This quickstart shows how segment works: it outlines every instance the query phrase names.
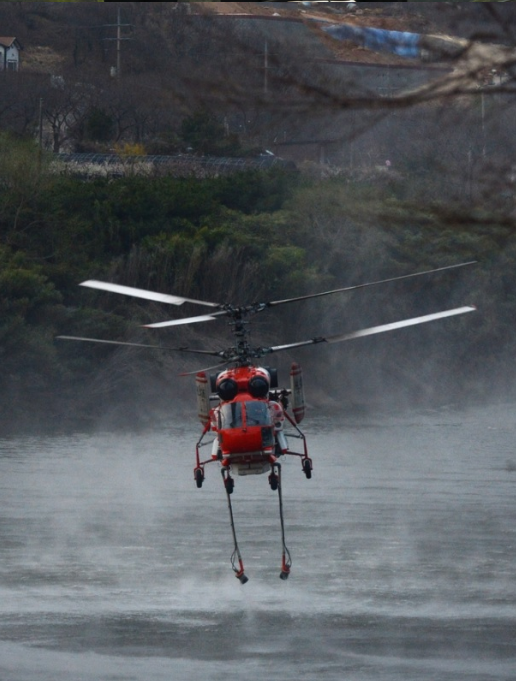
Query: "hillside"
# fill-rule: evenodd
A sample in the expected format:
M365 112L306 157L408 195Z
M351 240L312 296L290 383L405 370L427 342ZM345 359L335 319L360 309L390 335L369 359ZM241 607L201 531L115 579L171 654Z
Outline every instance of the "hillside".
M426 32L438 30L436 23L419 11L406 14L393 7L385 7L395 3L365 3L358 8L334 10L333 5L326 8L322 5L304 9L300 3L219 2L178 4L146 3L144 7L138 2L114 3L101 7L86 3L75 5L20 2L13 5L0 4L0 22L19 38L24 46L23 60L25 69L32 71L57 72L77 59L77 53L85 41L90 58L103 64L107 52L112 53L113 45L107 45L115 36L115 26L109 31L106 25L116 23L116 9L120 6L123 22L132 26L124 28L124 37L132 38L124 47L124 52L133 53L140 50L145 43L168 43L171 37L170 30L174 20L187 11L189 16L226 17L233 22L246 17L265 18L278 22L283 19L303 22L311 32L316 30L314 20L403 31ZM350 44L339 44L318 31L318 38L336 58L384 63L399 61L394 57L375 53ZM142 58L142 64L131 63L133 69L156 68L156 63L146 63ZM99 41L105 43L101 54L96 48Z
M365 47L355 41L335 39L322 30L330 24L425 33L443 31L448 19L449 27L460 31L462 24L453 24L450 9L429 12L427 8L401 8L392 3L364 3L350 10L330 5L306 8L297 3L47 3L0 3L0 21L23 45L21 70L5 90L0 126L22 135L37 126L38 106L43 103L43 145L56 152L91 151L109 152L135 143L152 155L187 151L181 140L180 126L185 117L201 110L210 111L224 127L226 135L241 143L227 147L262 150L281 144L276 152L296 161L327 157L331 149L286 150L284 146L296 141L306 143L318 138L330 144L337 140L340 129L349 127L349 122L340 120L350 107L368 108L371 94L380 97L420 87L442 75L437 61L427 62ZM118 9L121 17L120 42L116 42Z
M33 71L55 71L78 59L77 54L85 42L90 57L102 64L113 51L117 8L121 10L122 22L130 25L123 30L123 37L131 39L124 43L124 52L140 52L141 64L131 61L130 69L155 68L159 62L149 62L145 44L168 44L173 34L173 27L181 16L225 17L232 22L249 17L267 19L278 23L284 20L303 22L309 31L317 31L317 37L337 59L376 63L398 63L398 58L363 49L350 43L343 44L329 39L317 30L318 22L344 23L352 25L429 34L447 34L470 38L478 28L475 12L478 8L460 2L456 7L451 3L434 3L409 4L368 2L350 6L337 3L315 4L310 7L303 7L302 3L237 2L147 3L143 5L137 2L111 3L101 6L90 3L69 4L17 2L13 3L0 3L0 24L9 28L8 34L17 35L25 48L23 56L26 69ZM502 21L492 14L486 13L482 21L483 39L502 40L506 39L501 23L514 20L514 9L506 4L499 9ZM104 43L101 51L95 49L95 43Z

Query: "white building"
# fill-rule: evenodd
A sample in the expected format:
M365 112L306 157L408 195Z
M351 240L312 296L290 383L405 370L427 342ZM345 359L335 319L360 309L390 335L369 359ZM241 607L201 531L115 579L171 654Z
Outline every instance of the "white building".
M23 49L16 37L0 37L0 71L5 70L18 71L20 60L20 51Z

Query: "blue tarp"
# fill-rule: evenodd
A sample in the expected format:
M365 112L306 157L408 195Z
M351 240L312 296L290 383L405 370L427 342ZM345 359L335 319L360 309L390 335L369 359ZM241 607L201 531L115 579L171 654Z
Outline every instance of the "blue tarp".
M331 36L339 40L351 40L373 51L387 51L403 57L413 58L420 57L420 45L421 35L416 33L393 31L383 29L364 27L359 27L345 24L323 27L323 30Z

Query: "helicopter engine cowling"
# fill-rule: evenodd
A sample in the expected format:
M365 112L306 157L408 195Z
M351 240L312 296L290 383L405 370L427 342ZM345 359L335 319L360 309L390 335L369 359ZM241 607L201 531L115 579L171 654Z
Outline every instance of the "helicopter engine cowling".
M264 399L268 396L271 385L271 377L268 371L261 367L241 367L234 369L228 369L221 372L214 377L210 377L212 384L218 397L224 402L234 400L238 394L247 393L256 399Z
M258 399L262 398L266 398L269 392L269 388L270 384L268 378L264 376L258 375L254 375L249 381L248 389L251 396Z
M233 378L229 377L225 377L217 382L217 393L220 399L224 401L230 401L234 399L237 395L239 390L238 384Z

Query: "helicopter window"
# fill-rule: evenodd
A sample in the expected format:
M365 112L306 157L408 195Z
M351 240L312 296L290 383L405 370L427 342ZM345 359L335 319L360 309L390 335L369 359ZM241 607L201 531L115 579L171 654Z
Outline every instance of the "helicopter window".
M250 426L261 425L271 425L271 420L269 411L266 402L250 401L245 403L246 419L246 425Z
M242 419L242 403L236 402L237 403L226 404L222 405L220 411L220 428L222 429L242 427L243 424Z

